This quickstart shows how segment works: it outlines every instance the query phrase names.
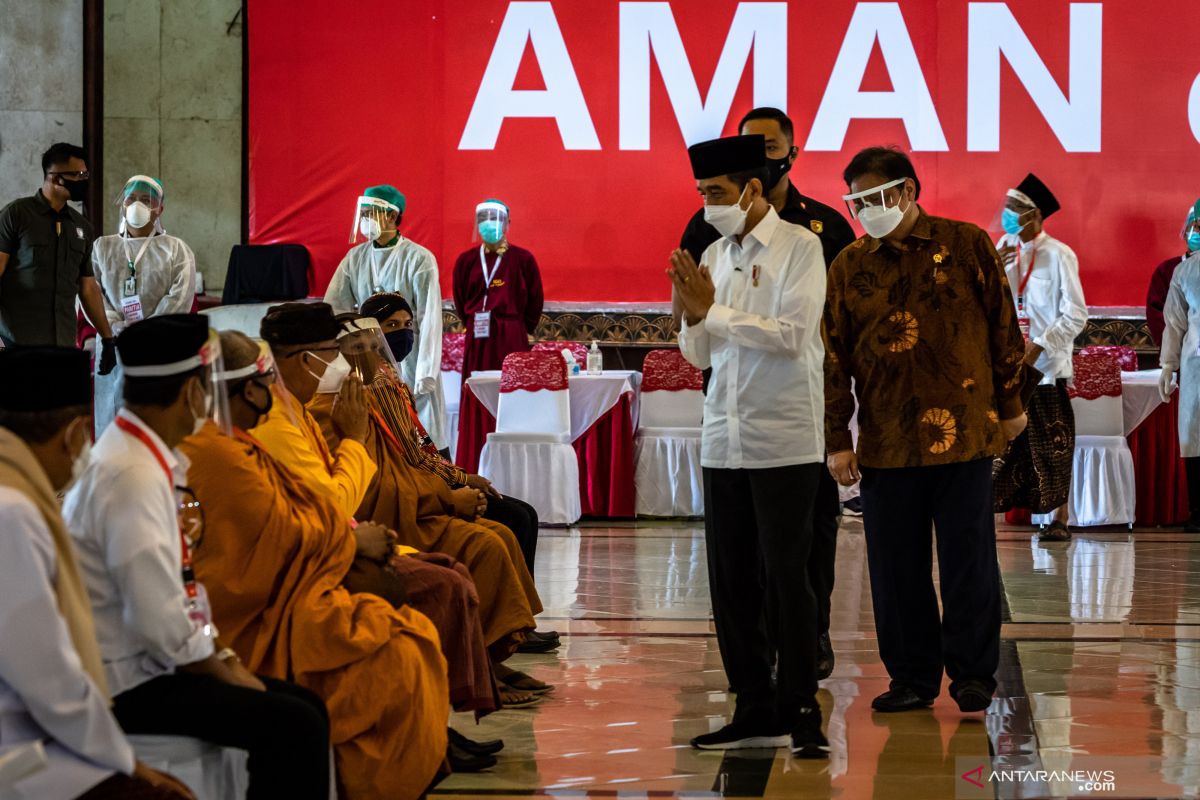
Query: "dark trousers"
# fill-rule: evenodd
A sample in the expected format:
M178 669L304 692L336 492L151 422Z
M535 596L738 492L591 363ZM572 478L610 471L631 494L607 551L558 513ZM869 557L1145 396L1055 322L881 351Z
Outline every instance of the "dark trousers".
M894 684L904 684L926 699L939 695L943 669L950 678L952 695L962 679L979 679L994 691L999 652L1001 616L999 578L992 507L992 459L982 459L970 462L926 467L887 469L863 468L861 491L874 615L881 658ZM943 614L941 619L932 576L932 528L937 527L936 542Z
M329 796L329 718L323 702L310 691L279 680L260 678L268 688L266 692L230 685L206 675L179 673L161 676L115 696L112 713L126 733L184 736L248 752L249 787L246 800L287 797L326 800Z
M815 596L817 609L817 634L827 634L830 627L831 597L834 586L837 538L841 515L841 506L837 483L827 469L822 469L817 488L813 512L813 536L807 572Z
M1200 522L1200 457L1189 457L1183 459L1185 463L1191 520Z
M487 509L483 516L484 519L499 523L511 529L519 544L530 574L534 573L534 562L539 532L539 519L536 511L531 505L515 498L509 497L500 498L488 497Z
M736 720L774 720L785 732L795 724L798 708L816 706L817 603L806 572L813 534L812 511L823 464L807 464L767 469L704 469L705 523L709 580L717 638L728 680L737 697ZM778 653L777 680L773 686L771 676L772 650Z

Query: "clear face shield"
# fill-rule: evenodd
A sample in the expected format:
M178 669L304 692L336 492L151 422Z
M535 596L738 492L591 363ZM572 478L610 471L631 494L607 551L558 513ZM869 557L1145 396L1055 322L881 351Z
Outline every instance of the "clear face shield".
M228 398L220 389L218 377L224 370L219 336L217 331L210 329L207 340L196 355L175 363L138 366L121 365L125 376L136 378L141 377L158 378L176 375L198 369L200 376L199 384L200 392L185 386L185 392L194 393L194 397L189 395L187 400L194 414L195 432L210 419L223 429L230 425Z
M397 206L382 199L364 196L359 196L349 240L350 245L377 240L385 230L394 229L398 224L399 210Z
M352 374L360 379L365 387L369 406L385 420L394 434L402 435L412 429L413 422L401 388L403 384L399 367L378 322L369 316L344 322L338 342L341 353L351 365Z
M224 397L230 408L239 397L259 413L252 427L260 422L272 406L271 390L276 380L275 362L269 346L264 342L227 331L223 336L238 335L244 342L238 343L246 347L253 346L256 358L248 364L225 369L216 375L218 396ZM235 430L231 410L224 420L215 420L225 435L232 436ZM257 390L246 388L253 383ZM226 350L230 350L228 339ZM252 393L255 399L250 399Z
M488 201L478 205L475 212L475 224L473 234L473 242L491 245L496 245L505 240L510 226L510 216L508 208L501 203L492 201Z
M149 234L160 234L164 232L160 220L163 207L163 191L160 182L148 176L138 175L129 179L114 201L120 217L118 232L123 235L130 235L136 230L144 235Z
M901 178L872 188L844 195L843 199L852 218L858 220L860 215L868 208L898 208L903 195L902 188L907 179Z

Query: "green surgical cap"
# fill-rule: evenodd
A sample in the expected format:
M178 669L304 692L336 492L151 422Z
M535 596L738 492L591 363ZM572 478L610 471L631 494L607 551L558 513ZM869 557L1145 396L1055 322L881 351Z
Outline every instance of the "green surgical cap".
M1198 218L1200 218L1200 199L1198 199L1189 213L1186 224L1190 225Z
M137 192L146 192L161 198L163 195L163 190L160 181L152 177L144 175L135 175L129 179L125 185L123 192L123 196L127 196L132 193Z
M369 187L364 191L363 196L377 199L385 201L397 207L401 215L405 211L406 205L406 200L405 195L398 191L395 187L386 184Z

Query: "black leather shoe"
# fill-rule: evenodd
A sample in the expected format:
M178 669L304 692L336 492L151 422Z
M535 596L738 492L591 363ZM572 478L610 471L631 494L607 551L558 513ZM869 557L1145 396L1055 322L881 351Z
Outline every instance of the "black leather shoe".
M886 692L876 697L872 702L872 708L876 711L884 713L900 712L928 707L932 705L933 699L923 699L911 688L901 685L895 685Z
M461 773L479 772L490 768L496 765L497 759L491 755L475 755L459 748L451 741L447 747L447 758L450 764L452 772Z
M962 712L969 713L984 711L992 704L992 693L981 680L969 679L961 682L956 688L954 698Z
M818 643L817 674L818 680L823 680L829 678L834 670L835 658L828 632L820 635Z
M449 727L448 734L450 743L462 750L473 755L484 756L494 755L504 749L504 742L498 739L480 742L473 740Z

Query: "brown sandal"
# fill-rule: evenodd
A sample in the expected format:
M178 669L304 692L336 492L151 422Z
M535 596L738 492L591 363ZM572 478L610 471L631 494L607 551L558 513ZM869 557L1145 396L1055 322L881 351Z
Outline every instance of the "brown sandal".
M1069 541L1071 537L1071 532L1069 526L1061 521L1055 520L1047 527L1040 532L1038 538L1039 542L1062 542Z
M510 688L503 685L499 685L498 690L502 707L507 709L512 708L524 708L534 706L542 701L542 696Z

